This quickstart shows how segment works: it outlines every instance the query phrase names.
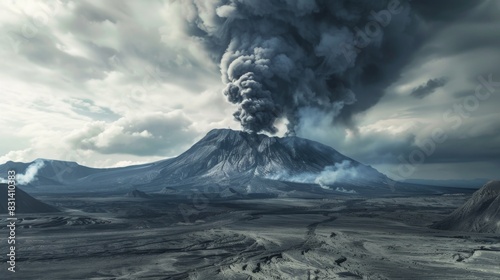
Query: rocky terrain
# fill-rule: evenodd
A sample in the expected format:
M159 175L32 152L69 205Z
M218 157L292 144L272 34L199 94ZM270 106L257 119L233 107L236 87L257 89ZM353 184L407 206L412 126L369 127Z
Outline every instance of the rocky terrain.
M476 232L500 233L500 181L491 181L475 192L469 200L443 220L435 224L434 228L459 231Z
M14 278L5 270L5 254L0 259L4 264L0 270L0 279L105 279L245 279L263 280L314 279L321 280L350 279L500 279L500 237L494 233L447 231L429 228L430 224L443 218L470 198L470 191L461 194L376 198L336 198L306 199L294 198L232 199L182 200L167 196L157 196L152 199L129 198L122 195L101 197L45 195L41 199L64 210L62 213L36 213L19 215L17 234L18 271ZM5 236L8 229L1 228L0 235ZM6 216L0 216L0 222L5 223Z

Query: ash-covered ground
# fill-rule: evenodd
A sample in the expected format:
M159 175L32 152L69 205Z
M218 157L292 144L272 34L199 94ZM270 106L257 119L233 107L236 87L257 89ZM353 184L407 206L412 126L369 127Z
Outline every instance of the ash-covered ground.
M166 196L154 195L150 198L118 196L96 198L89 195L55 196L37 196L38 199L62 209L61 213L18 215L17 242L17 271L14 275L6 270L5 254L2 254L1 279L264 279L500 279L500 238L497 234L448 231L433 229L429 226L445 217L464 203L472 194L468 192L463 194L408 197L369 198L353 197L316 199L276 198L221 200L181 200ZM7 236L7 228L1 228L0 236ZM1 215L3 224L8 216Z

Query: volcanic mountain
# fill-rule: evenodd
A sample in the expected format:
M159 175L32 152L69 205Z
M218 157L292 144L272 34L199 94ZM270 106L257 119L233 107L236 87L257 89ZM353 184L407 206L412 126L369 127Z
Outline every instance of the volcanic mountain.
M371 168L341 154L331 147L309 140L297 137L271 137L261 134L254 134L226 129L217 129L210 132L187 151L173 160L164 163L165 167L157 178L157 182L172 184L195 182L200 180L229 179L247 180L253 178L257 178L304 183L314 183L315 176L328 171L329 166L332 172L338 171L338 181L364 184L369 182L381 184L390 180L384 175ZM352 169L360 169L364 174L358 177L340 173Z
M40 213L57 212L61 212L56 208L44 203L34 198L16 186L14 195L15 201L15 212L20 214L25 213ZM8 184L0 184L0 214L8 214L8 198L10 197L8 194Z
M456 210L443 220L433 225L433 227L438 229L477 232L500 233L500 181L490 181L474 193L472 197L462 206Z
M38 171L36 178L29 185L35 190L56 191L94 191L129 190L133 188L150 191L179 192L196 190L222 192L231 187L231 193L259 193L301 191L327 191L356 193L363 190L382 191L389 191L388 185L394 183L388 178L371 167L360 163L340 153L328 146L309 140L297 137L271 137L264 135L226 129L214 129L189 149L177 157L148 164L118 168L102 169L88 168L74 163L43 160L44 164ZM6 171L10 168L16 168L18 174L24 172L30 164L8 162L0 167L0 172Z

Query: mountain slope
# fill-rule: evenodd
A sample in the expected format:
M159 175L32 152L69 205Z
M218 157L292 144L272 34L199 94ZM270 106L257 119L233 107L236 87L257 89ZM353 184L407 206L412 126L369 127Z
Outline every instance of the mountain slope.
M15 212L20 214L25 213L40 213L57 212L61 212L56 208L44 203L34 198L16 186L15 193ZM8 212L8 184L0 184L0 214L7 214Z
M18 185L65 185L65 183L73 183L80 178L83 178L92 174L100 173L103 170L82 166L74 162L72 162L44 159L38 159L32 162L26 163L14 162L10 161L0 166L0 174L6 174L10 170L15 170L17 175ZM31 178L25 178L27 177L33 177Z
M305 177L324 172L326 167L333 166L348 161L351 168L361 168L365 171L364 178L379 182L388 180L388 178L371 167L365 166L341 154L332 148L313 141L297 137L270 137L260 134L251 134L244 132L225 129L218 129L211 131L202 139L181 155L166 164L156 182L171 183L169 184L196 180L203 178L235 178L248 179L256 177L279 180L296 179L291 181L300 181L299 177Z
M490 181L474 193L472 197L462 206L456 210L445 219L433 225L434 228L448 230L479 232L500 233L500 181Z
M25 186L31 192L35 192L40 191L44 192L49 191L59 192L63 191L70 192L106 191L118 188L126 189L136 185L140 185L151 181L160 171L156 168L158 162L119 168L92 168L83 166L73 162L44 159L38 159L32 162L26 163L14 162L10 161L0 166L0 174L6 174L10 170L15 170L17 175L18 185ZM32 177L27 179L25 177ZM31 176L26 175L31 174Z
M376 188L384 187L392 181L371 167L362 164L341 154L332 148L313 141L297 137L271 137L260 134L254 134L226 129L216 129L211 131L188 150L177 157L148 164L118 168L104 169L88 168L75 163L43 160L39 160L29 164L8 162L0 167L0 172L6 174L9 169L14 168L20 174L34 165L42 165L33 179L28 185L31 190L58 191L108 191L134 188L151 191L157 191L167 187L168 193L209 187L218 188L218 192L228 191L241 193L272 192L276 190L289 191L291 186L294 190L301 184L320 186L326 190L349 191L351 187Z

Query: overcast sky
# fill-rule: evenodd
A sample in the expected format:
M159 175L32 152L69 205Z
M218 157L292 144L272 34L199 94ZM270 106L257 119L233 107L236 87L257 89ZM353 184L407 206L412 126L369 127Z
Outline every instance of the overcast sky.
M154 161L179 155L213 128L242 129L232 116L238 106L228 102L222 92L225 86L218 61L206 44L187 27L193 19L190 1L0 1L0 55L1 128L0 164L9 160L27 162L40 158L74 161L93 167L121 166ZM500 167L500 1L425 1L409 4L417 29L412 51L407 53L393 78L385 84L376 99L370 99L370 106L362 106L365 99L357 96L347 121L334 121L340 113L311 107L297 111L296 135L330 145L345 155L371 165L395 179L415 178L440 179L498 178ZM286 132L286 121L280 118L275 124L280 137ZM219 1L205 1L217 6ZM220 18L228 15L218 10ZM369 17L358 22L370 22Z

